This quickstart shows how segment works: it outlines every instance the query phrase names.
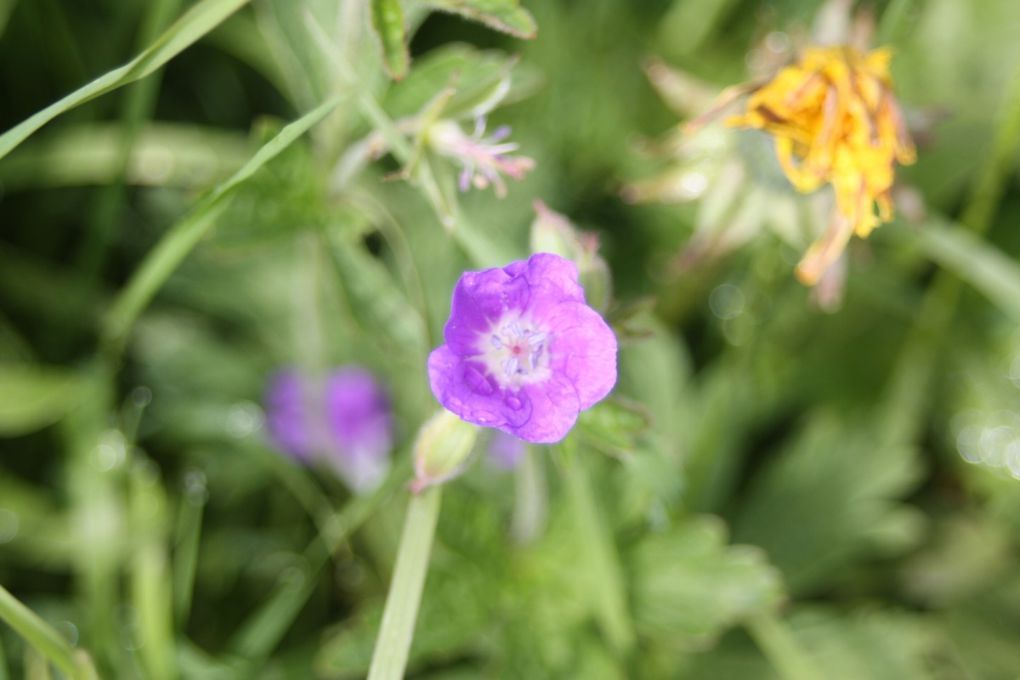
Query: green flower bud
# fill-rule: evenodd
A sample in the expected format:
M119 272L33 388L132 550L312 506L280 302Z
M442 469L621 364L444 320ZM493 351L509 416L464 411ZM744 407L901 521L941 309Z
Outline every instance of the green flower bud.
M457 476L462 472L475 444L479 431L478 427L462 420L452 413L444 409L439 411L423 424L418 434L414 449L415 478L411 484L412 492L417 493L429 486L443 483Z
M580 282L585 291L588 304L600 311L604 311L608 306L611 296L611 278L608 266L598 253L599 244L597 236L593 233L580 231L564 216L551 210L542 201L536 201L534 205L536 217L531 226L530 245L533 253L543 252L552 253L571 260L578 268Z

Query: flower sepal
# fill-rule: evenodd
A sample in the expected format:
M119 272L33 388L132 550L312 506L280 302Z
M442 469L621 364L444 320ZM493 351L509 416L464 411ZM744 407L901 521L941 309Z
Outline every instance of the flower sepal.
M416 494L428 487L444 483L460 475L466 468L475 446L480 428L461 419L446 409L442 409L429 418L422 426L418 433L414 448L414 459L415 477L410 484L410 490Z

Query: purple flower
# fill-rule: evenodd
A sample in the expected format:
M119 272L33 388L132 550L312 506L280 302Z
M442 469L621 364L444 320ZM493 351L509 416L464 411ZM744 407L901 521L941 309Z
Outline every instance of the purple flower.
M388 468L393 435L392 415L388 398L385 391L372 374L361 368L352 366L339 369L323 379L308 377L294 370L281 371L271 378L265 397L267 428L270 438L277 447L303 462L310 463L321 460L331 465L354 491L369 491L380 483Z
M487 123L485 117L478 117L475 122L475 127L471 135L466 134L456 123L441 121L434 125L429 136L432 145L439 153L455 160L462 166L457 185L462 193L472 188L484 189L491 185L499 198L506 197L507 190L502 174L520 181L534 166L534 161L527 157L509 155L519 149L518 143L505 141L511 133L509 126L500 126L489 135L485 135Z
M446 343L433 351L427 363L432 391L443 406L468 422L498 429L532 443L551 443L561 440L572 428L580 412L602 399L615 385L617 343L613 333L600 315L586 304L575 264L557 255L542 253L504 267L463 274L454 289L450 316L444 331Z

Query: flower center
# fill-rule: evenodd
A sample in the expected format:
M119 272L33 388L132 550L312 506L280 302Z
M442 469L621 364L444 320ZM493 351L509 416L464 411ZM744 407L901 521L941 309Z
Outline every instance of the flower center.
M549 334L529 320L517 316L501 318L487 333L483 333L479 340L480 353L488 371L502 387L517 389L522 385L536 382L546 379L549 374Z

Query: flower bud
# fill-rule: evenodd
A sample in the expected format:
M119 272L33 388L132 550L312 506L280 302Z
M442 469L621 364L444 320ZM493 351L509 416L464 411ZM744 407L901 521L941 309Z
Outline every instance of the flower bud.
M429 486L444 483L460 474L474 447L478 434L479 428L461 419L443 408L422 425L417 437L414 448L415 479L411 482L411 489L415 494Z
M611 279L609 269L603 258L598 254L599 244L597 234L580 231L564 216L550 209L542 201L536 201L534 205L536 217L531 226L530 244L532 252L537 253L545 252L555 254L572 261L578 268L579 280L585 291L586 299L589 305L598 310L603 311L607 308L611 295Z

